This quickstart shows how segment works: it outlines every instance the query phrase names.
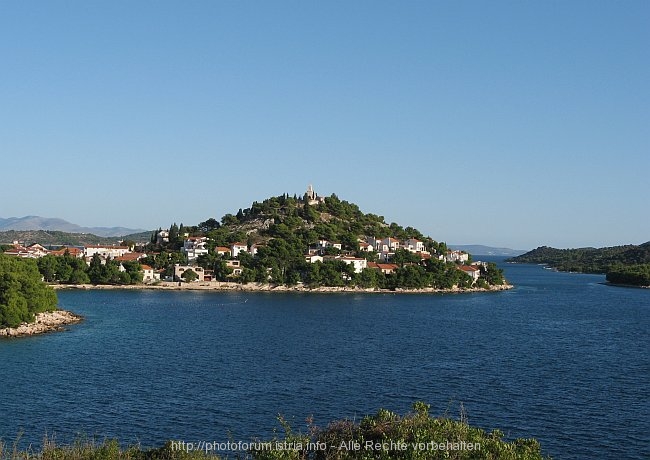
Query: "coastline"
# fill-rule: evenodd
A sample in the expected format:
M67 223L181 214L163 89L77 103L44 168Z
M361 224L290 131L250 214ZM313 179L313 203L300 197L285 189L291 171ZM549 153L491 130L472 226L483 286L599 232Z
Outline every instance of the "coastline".
M646 289L650 289L650 285L637 285L631 284L617 283L613 283L608 281L604 281L606 282L599 283L606 286L615 287L625 288Z
M36 320L32 323L24 323L14 328L6 328L0 329L0 337L7 337L9 338L31 336L46 333L64 330L66 325L74 324L83 320L83 317L65 310L57 310L50 312L43 312L36 315Z
M318 287L312 288L301 285L295 286L275 285L263 283L251 283L243 284L232 282L194 282L190 283L162 282L155 284L123 285L94 285L90 284L70 285L50 285L55 289L105 290L162 290L185 291L212 291L235 292L293 292L316 293L370 293L393 294L412 294L433 293L437 294L458 293L497 292L511 289L515 286L510 284L498 285L487 288L473 288L465 289L455 288L449 289L427 288L410 289L400 288L394 290L374 288L344 287Z

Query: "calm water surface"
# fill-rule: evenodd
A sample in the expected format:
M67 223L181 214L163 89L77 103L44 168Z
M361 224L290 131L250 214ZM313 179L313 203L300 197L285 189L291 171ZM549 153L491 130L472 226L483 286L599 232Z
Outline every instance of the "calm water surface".
M470 422L488 430L499 428L509 437L537 437L546 453L558 458L648 458L650 441L650 290L607 287L602 276L557 273L532 265L505 265L506 275L518 287L504 293L448 295L345 295L119 291L59 292L60 306L86 316L86 320L65 332L23 339L0 340L0 437L11 443L21 432L23 442L38 444L46 433L65 443L81 433L152 446L169 439L221 441L268 437L278 425L275 417L282 413L297 428L304 428L304 419L311 415L320 426L335 418L358 418L382 407L406 413L414 401L427 401L433 414L458 417L462 402Z

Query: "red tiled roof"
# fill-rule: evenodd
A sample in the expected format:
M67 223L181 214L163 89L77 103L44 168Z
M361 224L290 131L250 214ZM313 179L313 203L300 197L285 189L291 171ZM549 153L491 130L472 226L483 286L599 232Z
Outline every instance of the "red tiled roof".
M475 267L466 265L462 265L458 267L461 270L468 272L474 272L479 271L479 269Z
M379 263L377 264L378 268L379 268L383 270L393 270L399 267L395 264L385 264Z
M68 247L64 247L58 250L52 251L49 253L56 256L64 256L67 250L70 255L77 256L84 252L81 249L73 247L67 248Z
M146 256L146 254L142 253L132 252L134 253L127 253L123 255L116 258L115 260L122 261L132 261L137 260Z

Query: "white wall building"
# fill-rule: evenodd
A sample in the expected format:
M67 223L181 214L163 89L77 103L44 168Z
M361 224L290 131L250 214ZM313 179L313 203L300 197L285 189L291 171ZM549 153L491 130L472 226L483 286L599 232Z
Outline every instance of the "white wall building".
M353 265L354 267L355 273L360 273L363 269L367 267L367 260L363 258L347 257L342 257L337 260L340 260L345 263L349 265Z
M459 262L463 263L468 261L469 259L469 254L462 251L454 250L449 250L446 254L445 258L447 262Z
M111 258L116 258L122 256L127 253L130 252L130 248L126 246L108 246L94 245L84 246L84 255L86 258L90 258L97 254L104 259Z
M413 238L409 238L411 239L407 239L404 243L404 249L405 249L411 252L423 252L425 249L423 241Z
M151 266L147 265L142 265L143 275L143 282L145 283L149 283L157 281L161 280L160 279L160 273L156 272Z
M208 250L206 246L208 241L208 237L190 237L184 241L184 245L181 249L181 252L187 255L188 261L193 261L197 259L200 255L208 255Z
M239 242L236 242L231 245L231 256L234 258L238 257L236 256L241 252L248 252L248 248L247 244Z

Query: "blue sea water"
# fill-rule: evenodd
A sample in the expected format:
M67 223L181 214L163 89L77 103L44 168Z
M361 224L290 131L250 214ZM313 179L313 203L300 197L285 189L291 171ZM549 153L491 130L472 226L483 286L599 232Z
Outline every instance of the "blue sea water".
M62 332L27 338L0 340L0 437L8 444L20 436L21 443L39 444L45 434L65 443L81 435L117 438L126 443L156 446L169 439L192 441L249 441L254 437L268 438L279 425L275 417L281 413L295 428L305 430L305 419L311 415L319 426L340 418L358 419L383 408L405 413L416 400L430 403L432 414L459 418L461 403L471 424L490 430L500 428L508 438L534 437L541 441L543 452L558 458L648 458L650 451L650 290L604 286L604 276L557 273L539 266L502 264L515 289L501 293L441 295L234 293L133 291L59 291L60 306L85 316L85 321Z

